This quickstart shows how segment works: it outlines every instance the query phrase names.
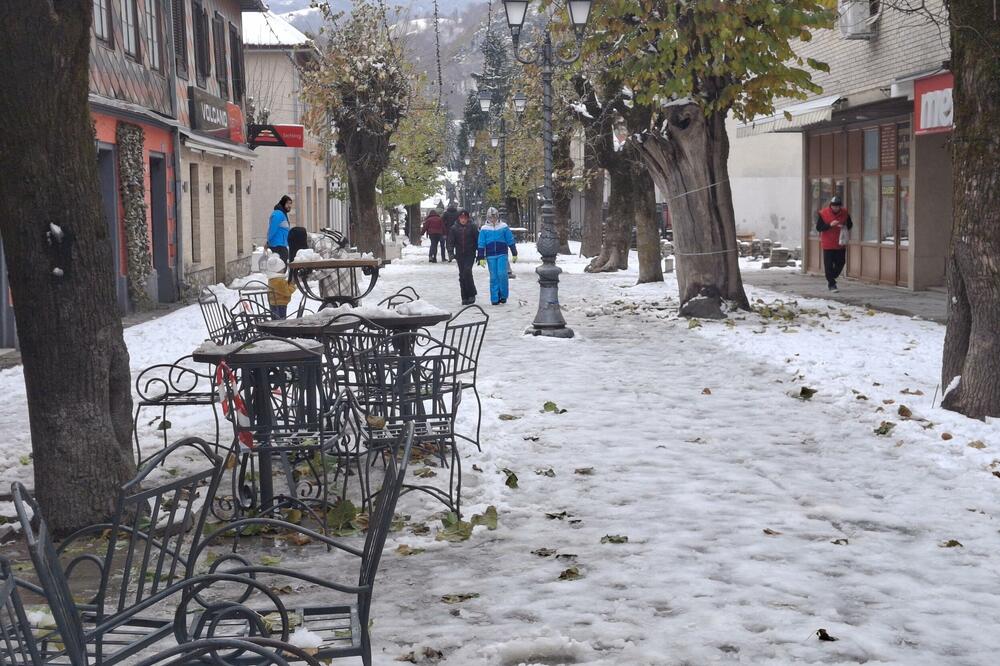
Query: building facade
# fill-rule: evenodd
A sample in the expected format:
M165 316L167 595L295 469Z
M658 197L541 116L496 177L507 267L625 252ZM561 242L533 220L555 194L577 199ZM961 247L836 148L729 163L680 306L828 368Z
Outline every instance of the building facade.
M948 29L942 0L928 0L928 13L902 13L876 0L841 0L837 27L816 32L812 40L799 45L798 54L828 63L830 72L814 72L814 80L824 91L803 103L786 104L776 115L736 128L731 164L747 161L745 151L777 155L789 166L785 179L799 167L801 202L798 224L806 272L822 273L822 255L814 225L816 213L835 194L843 198L855 223L848 252L847 276L870 282L919 289L944 286L947 249L951 230L951 164L946 142L951 123ZM798 140L777 138L786 144L776 151L768 151L768 139L757 136L772 132L797 132ZM777 179L759 184L764 196L779 203L786 181ZM734 188L738 221L741 208L753 207L754 201Z
M257 157L254 167L253 189L250 198L250 238L256 245L262 245L266 239L268 218L274 206L283 195L291 196L295 204L289 217L292 224L314 232L328 227L347 234L347 202L331 197L331 169L321 152L321 147L315 135L306 130L302 148L293 148L260 146L256 149ZM288 22L271 12L248 12L243 14L244 37L247 74L247 94L253 101L255 120L261 124L282 125L305 125L306 106L301 99L303 70L316 65L318 50L311 40ZM340 190L332 183L334 191Z

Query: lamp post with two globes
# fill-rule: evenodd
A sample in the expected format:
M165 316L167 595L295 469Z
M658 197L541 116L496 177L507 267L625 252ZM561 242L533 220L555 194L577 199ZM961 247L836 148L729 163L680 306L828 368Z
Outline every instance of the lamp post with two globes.
M511 32L514 55L520 64L540 66L542 75L543 105L544 178L543 199L541 208L542 228L536 244L543 263L535 270L539 277L540 296L537 313L531 327L526 332L536 335L565 338L573 337L574 333L566 324L561 311L558 294L560 269L554 264L560 247L555 227L555 213L552 198L553 156L553 130L552 123L553 75L556 65L570 65L580 58L580 43L592 6L592 0L567 0L567 7L575 38L575 50L570 57L562 57L553 43L549 26L545 27L540 40L531 45L532 54L524 58L520 46L520 37L530 0L504 0L506 19ZM515 96L515 107L519 102Z

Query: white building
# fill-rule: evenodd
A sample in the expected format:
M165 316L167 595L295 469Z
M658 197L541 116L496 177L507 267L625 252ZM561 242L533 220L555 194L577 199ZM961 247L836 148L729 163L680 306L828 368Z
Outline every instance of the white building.
M251 241L260 246L266 240L267 222L274 205L285 193L293 198L294 206L290 219L293 226L302 226L312 232L328 227L347 233L347 202L330 197L331 181L330 170L322 157L317 137L306 131L303 148L271 147L258 147L252 175L249 217ZM248 97L253 99L257 123L272 125L303 125L307 108L301 99L303 69L313 65L319 57L319 50L307 36L273 12L246 12L242 16L244 37Z

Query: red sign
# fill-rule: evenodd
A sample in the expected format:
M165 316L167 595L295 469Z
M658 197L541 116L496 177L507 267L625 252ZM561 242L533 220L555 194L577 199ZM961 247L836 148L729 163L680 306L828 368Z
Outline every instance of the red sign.
M305 127L301 125L250 125L250 143L251 147L266 146L302 148L304 144Z
M919 135L948 132L953 129L954 114L952 92L954 82L952 73L947 72L914 81L915 117L915 125L914 134Z
M227 102L226 107L228 118L228 128L230 141L241 144L245 143L244 126L244 120L241 108L237 105Z

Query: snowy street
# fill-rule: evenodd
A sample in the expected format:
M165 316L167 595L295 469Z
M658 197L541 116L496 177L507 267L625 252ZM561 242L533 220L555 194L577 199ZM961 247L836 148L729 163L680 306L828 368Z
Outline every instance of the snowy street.
M441 505L421 494L404 495L397 511L411 516L409 527L389 535L372 610L375 664L390 664L399 659L447 665L590 664L596 665L821 664L987 665L996 663L1000 642L1000 536L998 488L1000 425L974 422L936 408L943 325L822 301L805 301L748 287L757 312L735 314L729 321L692 323L676 317L676 281L635 287L636 256L628 273L585 275L583 259L561 256L563 314L577 336L569 341L524 336L538 303L535 248L523 244L508 305L489 306L487 272L475 268L480 303L491 317L478 373L483 404L482 453L464 446L464 518L497 507L498 529L477 526L468 541L437 541ZM196 304L125 331L134 371L189 354L206 336L200 310ZM408 284L434 305L456 312L460 308L456 265L427 263L425 244L385 269L369 304ZM0 425L6 435L0 462L1 485L31 478L22 371L16 368L0 373ZM283 552L284 565L321 571L341 561L315 545ZM211 416L203 411L172 419L171 437L211 434ZM152 410L141 431L147 447L158 446ZM474 402L469 394L459 425L474 424ZM517 474L517 488L508 487L504 468ZM445 595L479 595L448 604ZM420 522L432 527L429 534L413 534ZM403 557L399 545L424 551Z

